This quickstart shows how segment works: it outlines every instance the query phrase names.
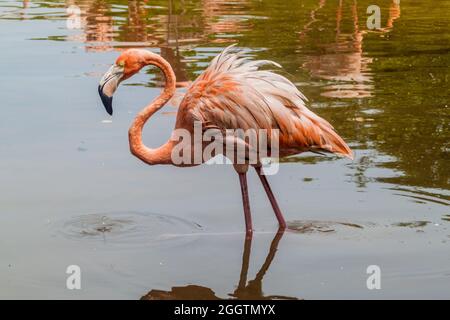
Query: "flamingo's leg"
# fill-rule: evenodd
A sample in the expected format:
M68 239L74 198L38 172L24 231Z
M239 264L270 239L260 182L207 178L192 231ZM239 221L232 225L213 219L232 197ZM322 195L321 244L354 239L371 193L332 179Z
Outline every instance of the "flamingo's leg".
M253 231L252 226L252 222L248 192L247 180L246 173L240 173L239 171L239 177L241 189L243 204L245 218L246 232L247 237L251 237Z
M279 224L280 229L285 229L286 227L286 223L282 213L280 209L266 177L261 171L261 166L257 166L259 167L255 167L257 173L265 190L271 204L274 212Z

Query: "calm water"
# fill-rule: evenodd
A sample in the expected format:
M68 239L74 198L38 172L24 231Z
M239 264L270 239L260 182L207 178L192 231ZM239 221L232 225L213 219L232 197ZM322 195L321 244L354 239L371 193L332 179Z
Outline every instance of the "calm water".
M257 0L211 1L0 1L0 84L1 102L0 135L0 298L102 298L151 299L186 297L233 298L450 298L450 132L449 127L450 1L401 1L400 6L393 1L261 1ZM330 121L356 152L355 160L306 155L285 159L278 175L268 177L293 230L276 236L276 222L262 188L253 173L248 177L256 233L251 242L244 242L244 224L238 180L230 166L203 166L190 169L145 166L128 153L127 129L137 111L159 93L162 84L160 74L151 69L128 81L115 95L115 118L108 118L96 93L99 79L123 48L146 47L164 56L174 67L179 83L193 80L224 46L237 42L251 57L270 59L284 65L281 73L291 79L310 100L310 108ZM144 133L147 144L155 146L165 141L173 128L176 108L169 105L151 119ZM66 290L66 267L75 264L82 268L82 290ZM377 264L382 271L381 290L366 289L366 267ZM381 7L381 30L368 30L366 8L373 3ZM72 4L79 8L68 15L65 9Z

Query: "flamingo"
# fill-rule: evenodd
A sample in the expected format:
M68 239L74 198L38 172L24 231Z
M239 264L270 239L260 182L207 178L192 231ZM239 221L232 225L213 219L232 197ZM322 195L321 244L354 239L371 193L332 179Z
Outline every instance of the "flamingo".
M266 60L253 61L243 55L242 51L233 50L233 45L226 48L212 60L209 66L189 87L180 104L176 117L175 130L183 129L193 135L195 122L200 123L204 129L213 128L222 131L230 129L278 130L279 148L279 158L307 151L333 153L353 159L352 151L340 136L336 133L331 124L308 109L305 105L306 98L288 78L267 70L260 70L260 66L269 65L280 67L277 63ZM174 96L176 89L176 80L174 72L169 63L159 55L144 49L128 49L121 54L100 81L98 89L103 105L110 116L113 112L112 105L113 95L120 83L134 75L147 65L155 66L161 70L165 78L165 85L160 95L138 113L129 130L129 146L132 154L149 165L168 164L185 167L203 163L175 163L172 159L172 152L179 142L171 136L166 143L155 149L147 147L142 140L142 131L147 120L165 105ZM246 174L250 166L254 167L267 195L281 230L286 229L286 222L259 161L255 164L232 162L239 177L245 222L246 235L251 237L253 230ZM247 142L238 137L233 137L235 143L248 147ZM228 158L227 148L222 154Z

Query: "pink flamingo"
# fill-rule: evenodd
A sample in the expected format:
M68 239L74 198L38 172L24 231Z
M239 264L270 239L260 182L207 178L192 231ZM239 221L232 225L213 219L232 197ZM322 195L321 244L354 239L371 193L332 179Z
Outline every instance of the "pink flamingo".
M352 151L328 122L311 111L305 105L305 97L289 80L282 76L267 70L259 70L259 66L271 64L280 67L276 63L265 60L252 61L242 56L242 52L232 52L231 45L212 60L211 64L192 84L184 96L177 113L175 129L183 129L193 135L194 131L194 123L201 123L204 130L213 128L223 132L228 129L262 129L279 131L279 157L292 155L307 151L335 153L353 158ZM130 153L149 165L166 164L181 166L191 166L196 164L176 164L172 159L172 152L179 142L172 137L163 145L155 149L144 146L142 139L142 130L147 120L167 103L175 93L176 87L175 75L169 63L159 55L143 49L129 49L122 53L100 82L98 90L106 111L112 116L112 97L119 84L135 74L144 67L150 65L158 67L164 75L166 80L163 92L137 115L129 130ZM246 233L249 237L252 233L252 224L246 174L250 164L233 163L239 176L245 219ZM286 223L266 177L263 173L260 162L251 165L255 168L271 204L281 230L286 229ZM247 142L237 137L233 137L235 143L248 147ZM222 153L228 157L226 151Z

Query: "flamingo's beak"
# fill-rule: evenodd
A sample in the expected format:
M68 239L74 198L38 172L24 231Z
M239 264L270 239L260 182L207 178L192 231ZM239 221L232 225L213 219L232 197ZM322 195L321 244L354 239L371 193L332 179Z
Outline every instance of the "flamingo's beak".
M112 115L113 111L112 105L113 95L121 81L123 74L123 67L117 65L113 65L105 74L100 81L98 88L98 91L104 106L109 115Z

